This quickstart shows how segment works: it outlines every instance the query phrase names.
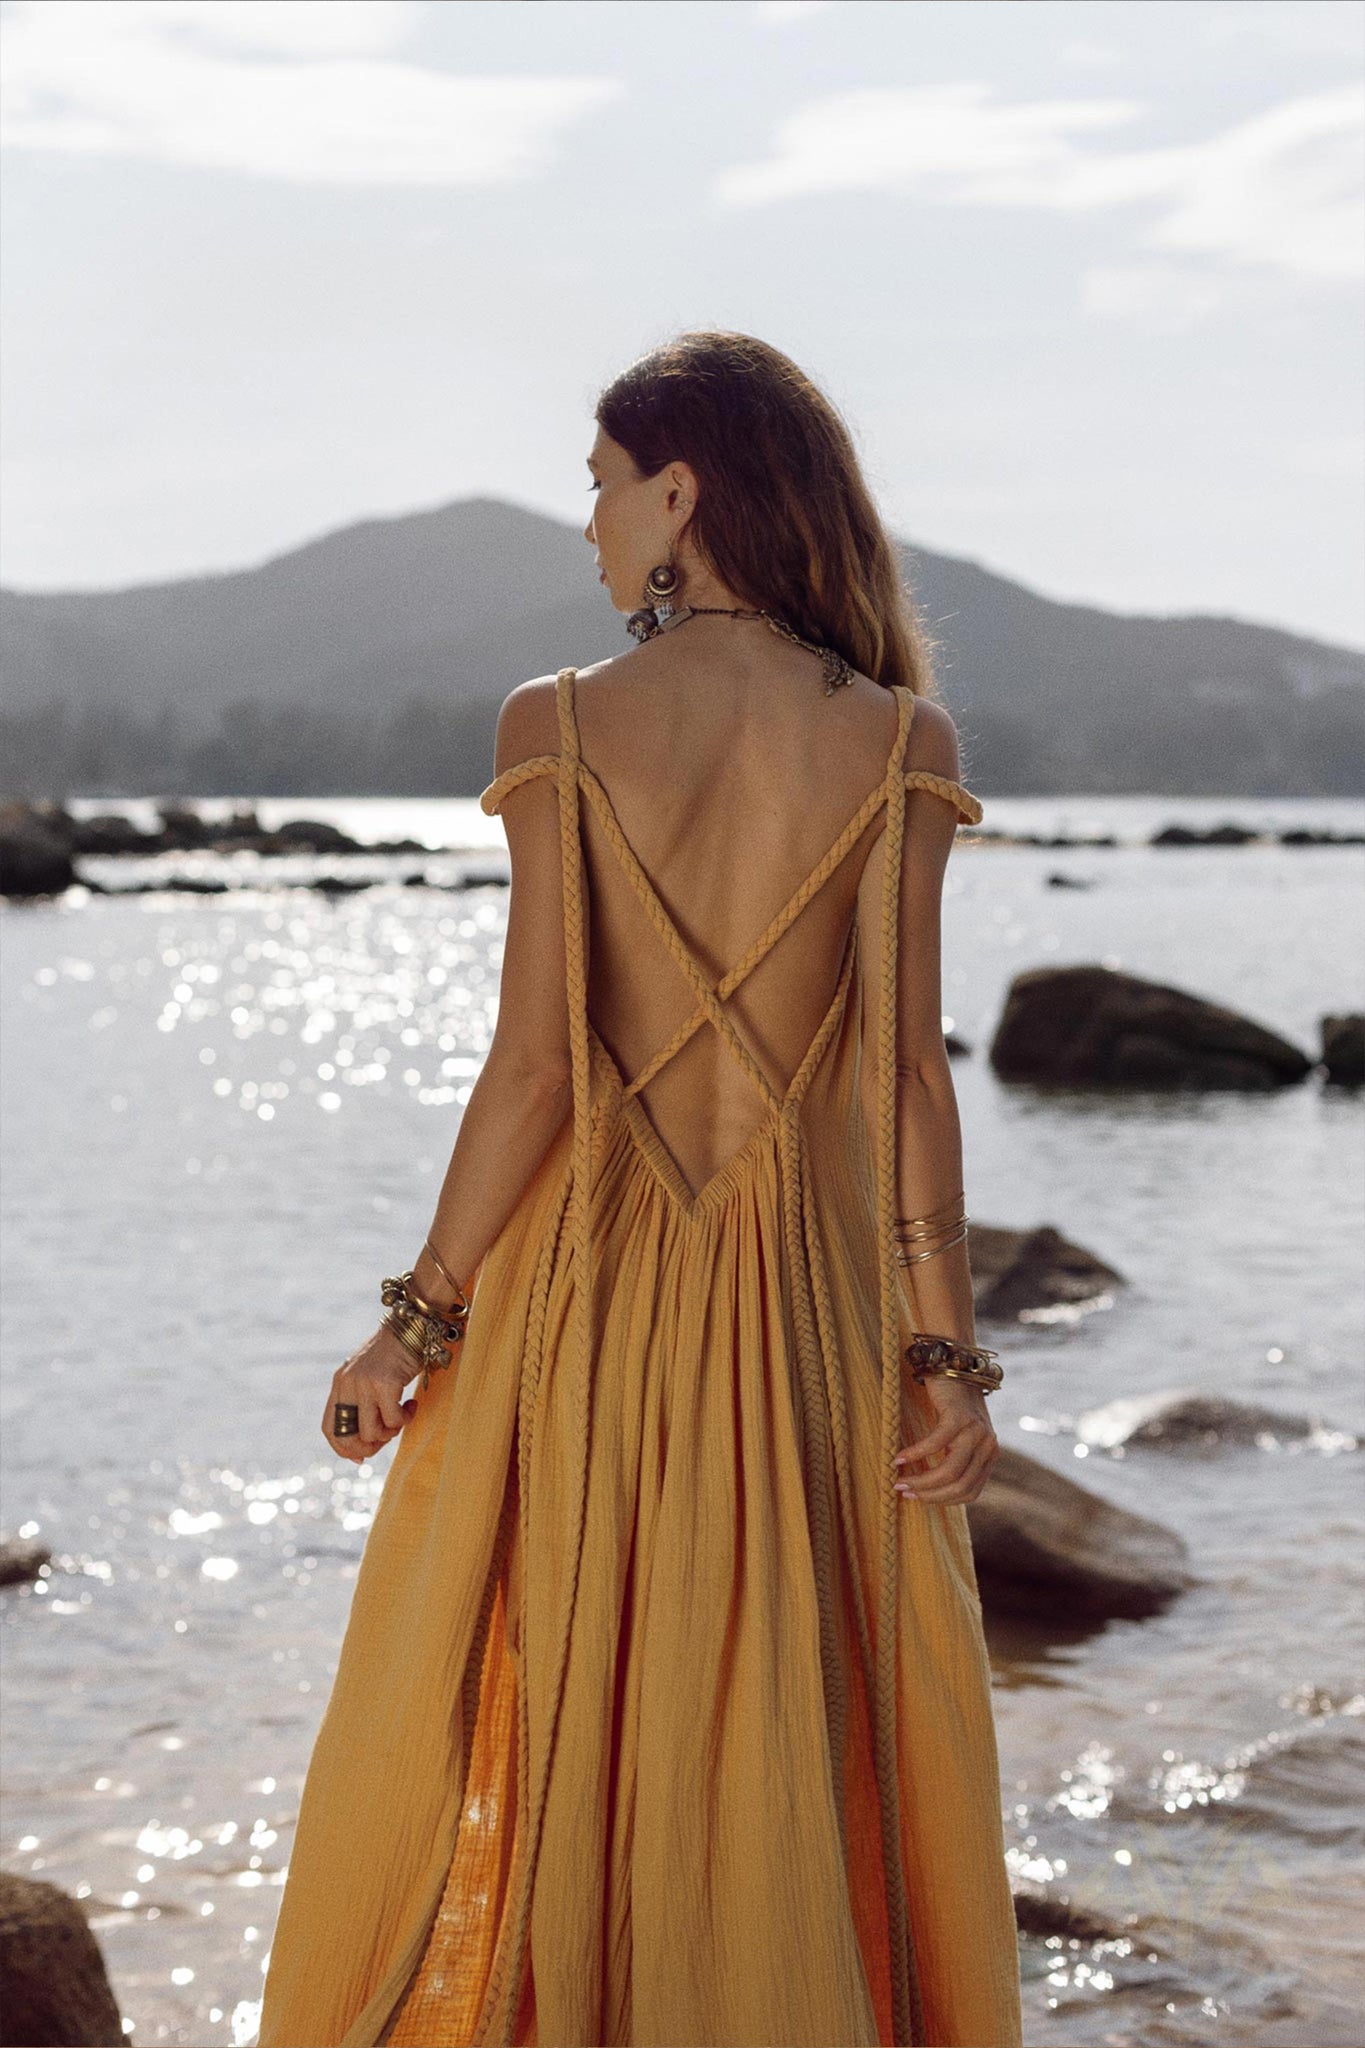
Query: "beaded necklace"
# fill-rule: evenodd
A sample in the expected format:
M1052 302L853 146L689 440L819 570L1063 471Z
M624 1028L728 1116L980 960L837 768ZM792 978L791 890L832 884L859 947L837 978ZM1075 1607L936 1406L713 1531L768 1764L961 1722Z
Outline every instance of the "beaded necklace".
M821 657L825 678L825 694L832 694L834 690L855 680L857 672L837 650L825 644L811 641L800 634L786 621L763 608L751 609L701 606L686 604L672 611L660 622L652 608L633 614L628 624L635 637L642 640L670 630L699 614L722 615L738 618L763 619L772 630ZM643 629L637 629L637 620Z

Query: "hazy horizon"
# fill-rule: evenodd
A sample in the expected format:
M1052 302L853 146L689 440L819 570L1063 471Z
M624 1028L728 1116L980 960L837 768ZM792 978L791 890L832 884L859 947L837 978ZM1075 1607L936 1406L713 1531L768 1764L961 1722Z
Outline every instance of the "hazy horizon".
M110 595L195 580L199 577L250 573L360 525L398 523L406 519L444 511L462 503L497 501L535 517L558 520L560 516L544 507L519 503L508 497L481 492L410 510L369 515L363 514L317 533L309 534L257 558L208 570L107 585L61 585L47 588L0 581L0 588L15 595L58 596ZM1200 617L1300 635L1303 630L1278 619L1220 612L1197 606L1175 612L1101 605L1097 608L1116 617L1144 620ZM1093 600L1068 596L1029 584L997 563L964 554L957 558L969 561L988 574L1004 578L1047 602L1090 604ZM1325 644L1354 652L1365 652L1365 633L1354 642L1303 633L1306 638L1322 638ZM937 552L923 537L893 532L893 538ZM585 593L596 580L585 551Z

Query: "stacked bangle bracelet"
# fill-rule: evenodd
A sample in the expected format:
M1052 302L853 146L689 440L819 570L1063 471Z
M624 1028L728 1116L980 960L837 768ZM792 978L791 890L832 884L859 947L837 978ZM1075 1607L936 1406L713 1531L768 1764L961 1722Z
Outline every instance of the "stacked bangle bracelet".
M964 1193L960 1189L957 1194L935 1210L922 1217L896 1219L894 1226L896 1264L906 1266L939 1254L967 1237L967 1217L964 1206ZM926 1249L909 1250L910 1245L928 1244Z
M386 1310L383 1322L421 1365L424 1389L428 1385L430 1372L451 1365L455 1347L462 1341L470 1305L464 1289L455 1282L457 1300L444 1308L428 1303L415 1291L413 1270L384 1278L381 1283L381 1300ZM447 1271L432 1252L433 1259L443 1274Z
M984 1346L963 1343L949 1337L923 1333L916 1335L903 1353L916 1382L920 1384L931 1375L962 1379L976 1386L986 1395L996 1391L1003 1382L1003 1371L996 1352Z
M1004 1377L996 1351L933 1333L917 1333L903 1354L917 1384L933 1375L966 1380L987 1394L997 1390ZM967 1217L961 1188L952 1198L924 1216L894 1220L894 1259L902 1267L936 1256L967 1237Z

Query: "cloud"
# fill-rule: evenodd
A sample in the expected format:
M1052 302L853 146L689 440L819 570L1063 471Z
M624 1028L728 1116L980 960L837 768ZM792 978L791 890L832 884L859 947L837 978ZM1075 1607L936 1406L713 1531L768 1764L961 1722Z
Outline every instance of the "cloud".
M0 142L12 148L98 156L126 156L313 185L485 185L534 176L551 164L566 126L624 89L619 80L584 76L461 76L395 58L417 14L407 0L89 0L20 0L3 15L4 65L0 80Z
M881 189L941 204L1082 214L1124 208L1144 211L1147 223L1133 231L1140 246L1243 266L1260 266L1321 284L1353 279L1365 268L1361 181L1362 93L1354 85L1295 98L1196 142L1142 147L1103 146L1106 133L1133 121L1143 109L1132 101L1080 98L1001 104L991 86L974 82L915 88L857 90L810 103L782 124L768 160L726 168L712 186L723 205L756 205L814 193Z

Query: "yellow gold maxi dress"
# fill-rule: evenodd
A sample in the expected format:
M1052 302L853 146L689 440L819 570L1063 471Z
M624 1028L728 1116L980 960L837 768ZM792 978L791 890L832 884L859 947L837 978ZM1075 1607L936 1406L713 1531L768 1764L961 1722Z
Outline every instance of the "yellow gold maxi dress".
M478 1271L466 1337L452 1369L434 1375L398 1441L366 1543L332 1689L309 1765L264 1988L259 2048L605 2048L871 2048L871 2043L1017 2048L1020 2000L989 1683L965 1510L904 1501L894 1493L893 1451L928 1426L928 1405L899 1362L911 1318L893 1261L895 953L907 791L926 788L975 823L982 808L960 783L903 765L915 696L897 687L897 732L883 778L751 948L719 981L704 972L624 836L607 793L579 752L573 668L557 676L560 750L509 767L480 797L489 814L528 777L554 777L559 800L574 1107ZM804 965L835 993L786 1089L773 1086L726 1003L796 919L886 805L875 1136L860 1101L863 988L855 917L838 958ZM587 1015L589 894L583 840L589 811L665 952L696 998L689 1022L628 1080ZM701 1028L716 1030L754 1084L761 1120L721 1170L694 1192L639 1097L648 1080Z

